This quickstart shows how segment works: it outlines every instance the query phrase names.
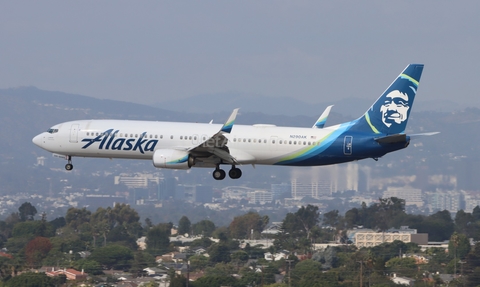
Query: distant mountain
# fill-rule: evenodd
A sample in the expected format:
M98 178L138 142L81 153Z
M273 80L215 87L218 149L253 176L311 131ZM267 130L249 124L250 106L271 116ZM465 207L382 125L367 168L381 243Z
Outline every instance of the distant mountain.
M296 116L300 115L311 116L319 116L328 105L334 105L333 111L351 118L356 118L360 116L372 105L376 98L369 99L355 98L342 99L334 101L328 101L317 103L309 103L293 98L276 98L258 95L253 95L230 92L231 93L205 94L199 95L183 99L179 99L161 102L153 105L156 107L173 111L189 113L204 113L227 112L238 107L243 111L262 113L272 115L285 115ZM455 103L451 101L423 101L420 99L415 102L414 111L430 111L451 112L468 107L467 105Z
M38 177L53 177L52 171L44 170L45 174L39 174L39 170L33 168L38 156L45 156L51 168L58 168L58 172L64 172L61 159L53 159L51 154L40 149L32 144L31 138L55 124L76 119L95 119L102 118L140 120L207 122L213 119L215 123L223 123L231 112L231 107L242 107L235 124L249 124L262 123L286 126L311 127L319 115L327 104L315 107L296 100L281 101L263 97L244 99L232 95L229 100L222 101L222 97L218 95L218 103L209 107L207 95L200 104L192 100L184 106L183 112L169 110L170 106L164 105L160 108L119 101L97 99L85 96L58 92L46 91L31 87L12 89L0 89L0 125L2 133L0 144L0 190L34 190ZM376 168L376 176L409 175L420 173L427 185L427 174L437 174L456 173L456 162L465 158L478 160L480 169L480 160L475 143L480 141L480 134L475 131L480 130L480 109L470 108L453 112L425 111L419 112L423 103L418 102L411 115L407 133L414 133L440 131L440 135L414 140L407 150L391 154L377 162L366 160L361 165ZM91 173L95 171L104 172L113 172L113 165L122 169L122 173L125 169L138 170L139 166L150 173L155 170L149 161L138 161L116 160L112 162L99 159L76 159L74 175L82 171ZM327 126L347 121L359 116L367 109L371 103L360 99L337 101L335 109L328 118ZM259 180L263 182L272 176L280 179L289 168L261 167L240 180ZM340 107L353 109L351 113L340 114ZM275 111L284 111L284 114L269 115L266 110ZM209 171L201 169L194 174L205 174ZM242 101L246 104L252 101L255 105L241 106ZM425 101L425 105L431 109L434 105ZM452 108L446 102L444 108ZM194 107L193 112L185 107ZM442 106L436 103L438 110ZM208 182L212 184L209 175Z

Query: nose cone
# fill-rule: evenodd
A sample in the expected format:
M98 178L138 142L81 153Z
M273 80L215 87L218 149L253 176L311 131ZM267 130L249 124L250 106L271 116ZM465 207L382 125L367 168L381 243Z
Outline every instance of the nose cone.
M32 139L32 142L36 145L40 147L42 147L44 142L44 135L42 134L40 134L36 136Z

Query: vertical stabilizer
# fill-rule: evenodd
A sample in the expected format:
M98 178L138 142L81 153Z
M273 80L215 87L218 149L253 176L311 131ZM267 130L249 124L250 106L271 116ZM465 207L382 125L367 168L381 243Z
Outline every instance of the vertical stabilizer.
M371 132L378 134L393 134L404 133L417 91L424 64L410 64L405 69L394 81L364 115L355 122L351 129L352 131Z

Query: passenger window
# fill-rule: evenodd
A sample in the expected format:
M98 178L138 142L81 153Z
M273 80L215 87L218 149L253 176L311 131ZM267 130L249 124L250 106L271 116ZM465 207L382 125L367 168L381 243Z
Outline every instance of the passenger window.
M233 142L236 142L236 138L235 139L234 137Z
M303 145L306 145L306 142L304 140Z
M174 138L172 134L170 137L172 140Z
M189 140L192 140L192 138L193 137L189 136Z
M183 138L183 136L180 136L180 140L184 139Z
M275 140L272 140L272 144L275 144Z
M243 139L243 142L246 142L246 139Z
M248 139L249 144L251 141L251 139Z

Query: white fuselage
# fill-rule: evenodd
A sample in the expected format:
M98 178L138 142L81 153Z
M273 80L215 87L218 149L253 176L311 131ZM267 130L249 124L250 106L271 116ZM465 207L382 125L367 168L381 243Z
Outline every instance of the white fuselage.
M198 146L218 132L222 125L216 124L172 122L138 121L120 120L82 120L62 123L54 126L49 130L55 132L45 132L35 137L33 142L46 150L56 154L68 156L83 157L146 159L151 159L155 150L160 149L172 149L187 150ZM225 134L231 155L241 164L275 164L283 156L297 152L319 144L320 140L326 137L335 130L335 126L323 129L284 127L279 127L271 125L255 125L251 126L235 125L230 134ZM102 133L110 130L114 136L101 137ZM98 141L91 142L87 140L99 137ZM198 165L199 166L212 166L212 164Z

